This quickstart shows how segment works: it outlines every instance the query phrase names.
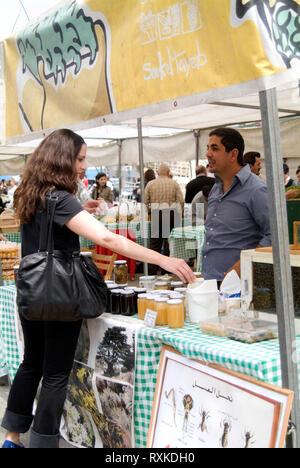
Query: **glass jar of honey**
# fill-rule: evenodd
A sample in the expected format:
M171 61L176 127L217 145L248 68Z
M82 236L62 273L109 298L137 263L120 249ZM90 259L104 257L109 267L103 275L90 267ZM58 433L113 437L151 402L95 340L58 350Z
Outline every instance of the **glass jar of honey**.
M156 276L143 276L139 278L139 287L142 288L146 288L147 292L152 290L154 289L154 285L156 281Z
M146 313L148 308L149 309L153 311L154 311L155 300L155 296L149 293L148 292L147 296Z
M121 285L126 285L128 281L128 268L126 260L118 260L114 262L114 280L116 284Z
M113 289L111 290L110 299L110 313L117 315L120 314L120 296L122 292L122 290L118 289Z
M181 281L172 281L170 285L170 289L173 290L175 290L175 288L182 288L184 285L185 284Z
M137 300L138 315L141 320L144 320L146 312L147 304L148 300L147 298L147 294L139 294Z
M131 316L135 314L135 294L133 290L131 289L127 289L129 290L123 290L121 294L120 295L120 303L121 315L126 316Z
M161 326L163 326L168 325L167 306L168 299L163 297L156 297L154 301L154 309L157 314L156 325Z
M135 288L137 287L133 288L133 289L135 296L134 304L135 308L135 314L139 313L138 312L138 296L142 294L146 294L146 289L144 288Z
M169 328L182 328L184 324L184 305L182 300L180 299L172 299L167 302L167 306L168 324Z
M154 289L157 290L168 290L168 283L163 281L157 281L154 286Z
M184 301L185 316L185 320L189 318L188 311L188 305L187 292L187 288L176 288L174 291L174 293L178 293L183 295L184 298L183 303Z

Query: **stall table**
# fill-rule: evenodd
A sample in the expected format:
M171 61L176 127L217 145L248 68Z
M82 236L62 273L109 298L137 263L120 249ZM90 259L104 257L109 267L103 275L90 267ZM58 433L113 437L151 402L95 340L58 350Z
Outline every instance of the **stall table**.
M277 339L253 344L245 344L224 338L208 335L201 332L199 325L187 321L182 329L171 330L167 327L148 328L143 326L138 329L136 340L136 363L134 409L135 437L136 447L145 447L150 423L158 369L162 346L167 345L172 347L188 358L199 360L203 362L216 364L274 385L281 386L281 374L279 342ZM20 357L16 335L15 316L15 286L5 286L0 288L0 369L6 369L10 379L13 380L19 364ZM294 358L300 361L300 336L296 337ZM142 323L136 318L132 319L138 324Z
M174 228L171 232L169 239L170 257L181 258L187 261L193 258L197 258L197 271L201 271L202 261L202 248L205 238L205 226L199 226L195 227L191 226L184 226L182 227Z

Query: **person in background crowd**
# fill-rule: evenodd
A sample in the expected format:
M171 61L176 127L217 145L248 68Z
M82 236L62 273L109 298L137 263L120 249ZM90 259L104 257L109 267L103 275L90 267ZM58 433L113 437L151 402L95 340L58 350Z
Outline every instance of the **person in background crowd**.
M206 237L202 251L202 274L205 279L216 279L220 284L227 273L234 269L240 276L240 254L242 250L255 248L259 246L266 247L271 245L271 238L269 208L267 189L266 183L251 172L248 165L244 166L243 156L244 148L244 141L242 135L234 129L225 127L215 129L210 133L207 149L207 157L210 167L210 171L216 175L216 183L211 190L208 201L208 211L206 221Z
M295 185L295 184L294 180L290 178L289 173L289 166L285 163L283 164L284 180L285 188L287 188L291 186Z
M179 277L183 281L191 283L195 281L195 276L184 260L166 257L142 246L110 231L86 211L74 197L77 190L77 184L80 173L86 168L86 145L82 137L67 129L61 129L55 131L45 138L32 154L27 163L21 183L15 194L14 206L21 221L22 243L22 257L38 252L41 221L45 206L45 196L53 187L57 189L57 202L54 218L53 239L55 248L70 254L80 249L79 236L124 256L144 262L156 264ZM2 427L6 429L6 439L2 448L21 448L20 433L25 433L30 429L30 448L59 448L59 435L60 423L65 401L69 376L72 368L82 321L68 322L47 322L26 320L20 317L25 343L24 358L18 370L10 390L5 413L2 422ZM33 407L40 381L42 382L36 409L33 415Z
M109 187L113 192L113 185L111 181L110 182L110 177L108 174L106 177L106 183L107 187Z
M14 194L17 188L17 186L16 182L14 178L11 178L8 183L7 194L7 195L9 199L9 204L11 205L13 202L14 198Z
M300 169L299 166L296 172L297 179L296 184L298 186L300 186Z
M145 187L146 189L147 184L151 181L156 179L156 177L155 173L153 169L147 169L144 175L144 179Z
M147 185L151 180L155 180L156 177L153 169L147 169L144 174L144 185L145 189ZM141 189L139 186L134 193L134 198L135 198L137 202L141 202ZM140 183L140 178L139 181Z
M88 184L88 179L87 179L85 171L84 170L82 177L82 179L81 179L83 183L87 190L88 190L88 186L89 182Z
M107 203L109 207L111 206L114 200L114 196L112 191L107 185L107 177L105 173L98 173L95 179L97 184L92 191L91 197L93 200L97 200L101 198Z
M204 186L208 185L212 186L215 182L214 178L210 177L207 176L207 172L206 168L202 165L200 165L196 167L196 178L192 180L187 184L186 188L185 203L192 203L194 197L201 191L202 191Z
M208 208L208 198L212 188L214 184L210 184L212 185L207 185L203 187L202 191L197 194L194 198L192 202L192 225L194 226L198 226L204 224L206 220Z
M151 226L150 249L160 253L164 246L164 254L169 257L169 247L168 238L172 229L180 225L183 213L184 203L182 192L178 183L169 177L170 170L168 165L161 164L158 171L158 178L149 182L146 187L145 194L145 203L151 218ZM149 265L149 274L155 275L159 268L155 265Z
M243 158L245 166L247 164L249 164L251 172L256 175L259 176L260 176L261 168L261 160L260 162L261 154L258 152L248 152L244 154L244 158Z
M95 212L99 210L100 205L100 201L98 200L94 200L90 198L88 191L84 183L85 174L85 170L79 174L78 185L77 193L76 193L75 197L80 203L85 210L92 214L97 213Z
M300 196L300 167L299 166L296 172L297 177L297 181L292 181L295 183L293 184L295 187L299 187L299 188L292 188L286 191L286 199L289 200L298 199ZM287 188L291 187L291 185L289 185L285 188Z
M7 192L7 188L5 179L2 179L0 183L0 194L5 194L6 196Z

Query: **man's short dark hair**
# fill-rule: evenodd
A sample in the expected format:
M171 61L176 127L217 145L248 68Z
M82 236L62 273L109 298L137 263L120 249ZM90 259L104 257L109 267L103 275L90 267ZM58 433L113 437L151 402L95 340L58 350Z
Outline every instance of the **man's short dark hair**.
M227 152L231 152L234 148L238 150L238 156L237 161L240 166L244 166L243 156L245 147L244 140L241 134L236 130L232 128L228 127L219 127L212 131L211 131L209 135L210 137L214 135L221 138L221 142L224 146Z
M261 158L261 154L258 152L254 152L248 152L244 154L244 158L243 158L245 166L247 164L254 166L257 158Z

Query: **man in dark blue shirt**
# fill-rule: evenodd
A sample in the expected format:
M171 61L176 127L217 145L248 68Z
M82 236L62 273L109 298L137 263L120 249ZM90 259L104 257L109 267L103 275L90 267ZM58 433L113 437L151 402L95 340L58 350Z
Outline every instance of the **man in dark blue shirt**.
M202 274L205 279L215 279L220 282L228 272L234 269L240 276L240 254L242 250L252 249L260 246L265 247L271 245L271 238L267 187L265 182L251 172L249 166L243 164L244 141L240 133L233 128L218 128L210 133L209 141L207 149L207 156L210 171L216 175L216 183L210 193L208 201L208 210L206 222L206 238L202 253Z

